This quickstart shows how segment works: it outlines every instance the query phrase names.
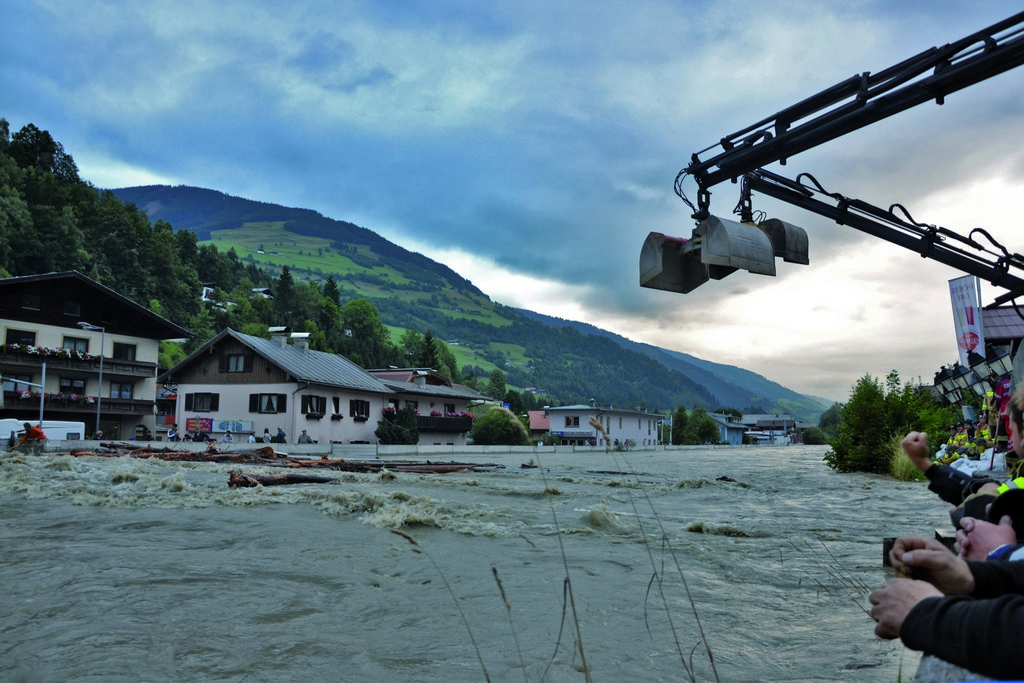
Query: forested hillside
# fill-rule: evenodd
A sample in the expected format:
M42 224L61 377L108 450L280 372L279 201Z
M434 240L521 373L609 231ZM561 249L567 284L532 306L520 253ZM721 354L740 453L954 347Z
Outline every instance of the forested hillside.
M632 341L589 324L559 319L520 309L521 314L549 325L572 327L582 333L607 337L624 348L638 352L666 367L680 372L703 386L708 387L717 405L734 406L746 409L750 412L774 412L778 410L790 411L795 415L817 414L832 403L824 399L800 394L751 371L729 365L709 361L687 354Z
M514 403L518 409L590 401L667 411L681 405L713 409L730 403L721 396L752 397L737 408L790 409L802 419L814 419L824 407L811 400L791 408L788 398L738 385L733 393L722 394L723 375L679 365L623 345L622 340L565 325L553 325L494 302L452 269L394 244L367 229L312 212L242 199L199 188L154 186L102 192L81 178L70 154L46 132L29 124L12 135L6 121L0 118L0 277L77 269L192 331L196 337L183 347L164 343L160 361L168 366L226 326L251 334L265 334L268 326L283 325L310 333L313 348L342 354L365 367L433 367L463 383ZM210 301L201 300L202 282L215 284ZM255 290L270 288L271 299Z

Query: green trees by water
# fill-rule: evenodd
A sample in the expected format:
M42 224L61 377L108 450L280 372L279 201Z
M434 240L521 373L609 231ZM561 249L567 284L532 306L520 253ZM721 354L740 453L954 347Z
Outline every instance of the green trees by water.
M528 429L508 409L496 407L475 419L469 435L475 445L530 445Z
M892 453L891 440L912 431L924 431L933 436L929 442L936 446L948 431L948 425L960 418L955 407L938 402L928 387L902 383L897 372L893 370L888 374L884 387L877 378L866 375L859 379L851 391L850 400L839 408L840 416L837 435L830 440L831 449L825 454L824 460L832 468L842 472L859 471L889 473Z
M672 423L670 435L672 445L718 443L721 435L718 423L713 419L705 408L699 406L688 412L684 405L680 405L672 414Z

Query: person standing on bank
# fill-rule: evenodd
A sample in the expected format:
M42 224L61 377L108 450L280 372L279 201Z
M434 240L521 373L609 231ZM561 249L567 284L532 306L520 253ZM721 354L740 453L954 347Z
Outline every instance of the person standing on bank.
M42 450L43 442L47 440L45 434L41 428L28 422L24 422L24 434L18 443L18 446L24 445L31 450ZM13 450L16 446L12 446L7 450Z

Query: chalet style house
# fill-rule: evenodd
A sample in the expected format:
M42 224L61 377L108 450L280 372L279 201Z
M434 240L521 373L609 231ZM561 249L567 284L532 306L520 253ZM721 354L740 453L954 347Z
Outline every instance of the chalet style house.
M473 414L466 408L490 402L489 398L460 385L455 385L446 377L431 368L403 369L393 368L367 371L382 381L393 393L388 398L389 405L396 410L409 405L418 411L417 421L421 445L466 445L465 436L472 427Z
M39 419L41 400L45 420L84 422L86 435L94 435L97 423L106 438L128 439L156 429L156 381L160 340L189 338L191 333L77 271L62 272L0 279L0 325L3 329L4 345L0 358L0 373L3 379L3 400L0 417L27 420Z
M559 440L553 445L596 446L616 446L631 441L637 446L650 446L658 444L658 428L664 417L659 415L641 411L617 409L611 406L599 406L592 400L588 405L579 405L545 408L544 412L548 418L550 432Z
M174 416L180 430L194 434L200 430L219 440L229 430L236 441L246 439L250 433L275 436L280 430L285 432L287 443L295 444L304 429L315 443L376 443L375 428L385 413L409 404L417 409L421 444L464 445L473 420L468 413L470 402L479 403L484 397L466 388L454 385L431 370L383 370L370 373L340 355L310 350L307 333L288 334L288 328L271 328L271 340L243 334L227 328L161 377L164 385L176 385Z

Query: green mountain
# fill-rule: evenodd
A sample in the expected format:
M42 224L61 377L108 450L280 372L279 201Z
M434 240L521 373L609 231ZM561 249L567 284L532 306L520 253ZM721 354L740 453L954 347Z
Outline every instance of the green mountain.
M446 340L461 366L482 375L497 367L503 371L509 386L534 389L560 403L597 402L666 411L678 406L714 408L724 406L768 412L790 411L800 420L813 421L830 403L794 392L753 372L630 341L590 325L557 319L497 304L451 268L390 242L372 231L347 222L330 219L314 211L254 201L196 187L145 186L112 190L119 199L145 210L152 221L162 220L177 229L187 229L222 252L234 251L238 259L276 277L286 265L294 278L321 282L332 276L340 288L342 301L365 297L377 308L384 322L394 329L431 330L434 337Z
M714 397L716 406L732 406L740 409L769 407L763 412L788 411L797 416L810 415L815 417L832 404L826 399L798 393L749 370L713 362L680 352L668 350L631 340L589 324L555 318L537 313L518 309L521 314L549 325L574 327L584 334L601 336L611 339L624 348L643 354L669 369L675 370L706 387Z

